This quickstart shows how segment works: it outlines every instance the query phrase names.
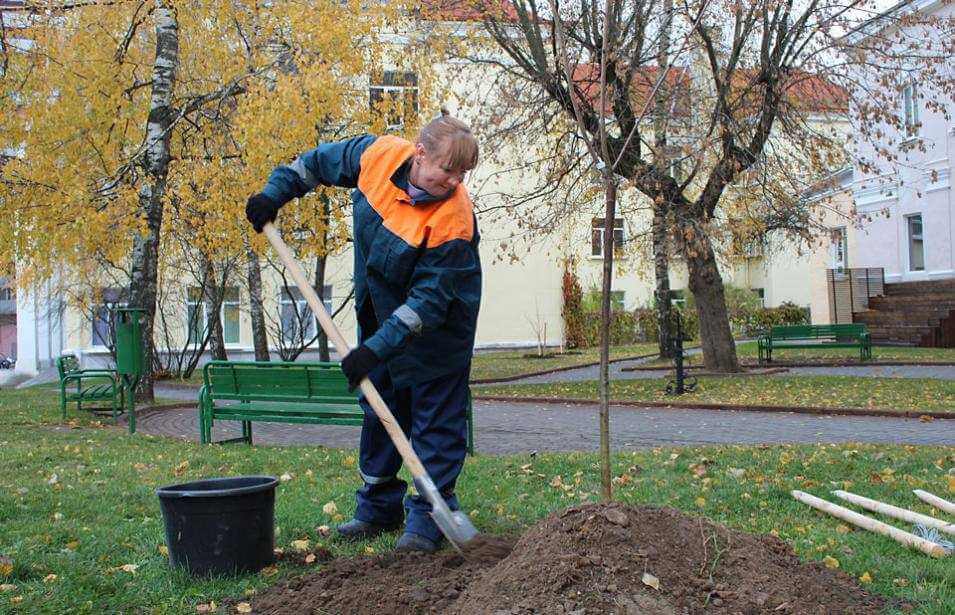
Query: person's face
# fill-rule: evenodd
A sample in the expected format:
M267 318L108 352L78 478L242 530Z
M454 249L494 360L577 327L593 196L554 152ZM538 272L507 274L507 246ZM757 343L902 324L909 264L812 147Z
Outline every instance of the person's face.
M411 182L416 186L426 191L433 196L450 195L464 179L467 170L450 168L441 156L437 156L427 151L422 144L418 143L416 147L414 164L411 175Z

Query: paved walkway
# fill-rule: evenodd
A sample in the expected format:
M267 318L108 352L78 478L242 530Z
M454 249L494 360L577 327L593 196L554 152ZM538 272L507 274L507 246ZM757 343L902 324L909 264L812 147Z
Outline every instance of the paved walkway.
M871 443L955 445L955 421L946 420L923 423L915 419L870 417L855 417L681 409L649 409L613 407L611 417L612 446L617 451L646 447L719 444L833 443L854 441ZM475 448L479 453L500 454L536 451L596 451L599 441L597 406L476 401L474 409L475 425ZM291 445L320 445L339 448L358 447L359 427L260 423L253 426L255 441L260 444ZM198 441L197 409L187 408L154 412L138 420L138 430L145 433L178 437ZM238 424L231 421L216 422L213 437L217 440L239 436ZM166 388L161 390L161 396L168 397Z

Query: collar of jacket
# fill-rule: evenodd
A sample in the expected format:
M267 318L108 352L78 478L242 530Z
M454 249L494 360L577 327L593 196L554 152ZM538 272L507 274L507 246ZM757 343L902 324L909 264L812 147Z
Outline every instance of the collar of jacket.
M393 184L400 189L407 195L408 195L409 180L413 157L410 157L395 170L390 179ZM447 196L435 196L428 194L426 197L413 201L409 195L407 198L407 202L412 205L416 205L427 204L436 202L446 200Z

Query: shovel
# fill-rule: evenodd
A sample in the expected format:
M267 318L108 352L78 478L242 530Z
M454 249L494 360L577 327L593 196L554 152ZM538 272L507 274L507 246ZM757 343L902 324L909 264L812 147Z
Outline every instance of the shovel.
M451 511L427 472L386 404L371 381L366 377L360 383L361 391L384 427L412 475L415 488L432 506L431 516L440 530L454 547L462 553L465 546L478 536L478 532L466 514L460 511ZM267 223L262 229L282 261L289 270L296 284L328 337L343 357L351 349L329 315L314 289L309 284L300 266L272 223Z

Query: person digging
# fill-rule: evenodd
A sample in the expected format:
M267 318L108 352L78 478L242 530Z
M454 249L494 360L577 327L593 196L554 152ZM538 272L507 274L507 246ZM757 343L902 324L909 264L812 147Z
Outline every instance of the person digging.
M245 214L257 233L274 220L283 204L321 185L353 188L354 279L359 345L344 357L341 367L353 391L367 375L381 394L451 510L459 509L454 489L466 455L468 386L481 292L482 274L478 250L479 234L472 204L462 181L466 172L477 165L478 145L468 125L446 114L424 126L415 143L393 136L365 136L323 144L299 156L293 163L275 168L261 192L249 197ZM349 539L369 539L404 526L396 550L436 552L444 537L430 516L431 506L423 497L407 495L407 483L396 476L401 466L400 456L363 394L358 398L364 411L359 464L363 486L357 490L355 518L337 527L338 534Z

